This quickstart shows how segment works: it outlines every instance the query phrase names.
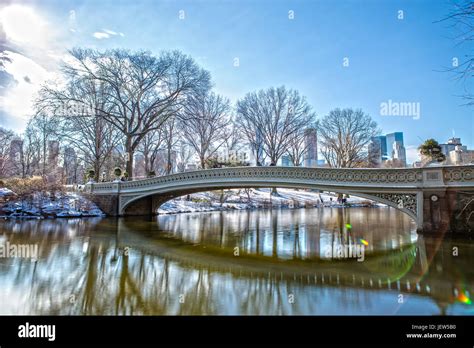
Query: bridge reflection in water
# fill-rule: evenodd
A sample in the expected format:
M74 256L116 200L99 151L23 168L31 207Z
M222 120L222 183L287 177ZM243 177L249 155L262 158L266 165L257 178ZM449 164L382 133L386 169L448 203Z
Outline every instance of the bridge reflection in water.
M393 209L313 209L224 212L174 215L149 219L99 219L5 222L0 225L1 231L11 243L39 243L41 256L38 262L21 259L0 259L0 296L10 300L0 303L0 314L293 314L474 314L464 299L474 291L473 246L461 241L452 241L438 237L421 237L414 234L414 225L408 217ZM357 242L362 238L368 241L364 263L355 259L341 260L324 259L326 249ZM236 246L240 256L235 256Z

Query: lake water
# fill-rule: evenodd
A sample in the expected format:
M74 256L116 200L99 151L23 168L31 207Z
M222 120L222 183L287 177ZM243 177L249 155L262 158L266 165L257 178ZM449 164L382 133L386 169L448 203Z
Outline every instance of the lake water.
M409 217L392 208L313 208L215 212L166 215L150 218L97 218L42 220L5 220L0 223L0 243L37 246L38 258L0 257L0 314L149 315L347 315L474 314L470 298L474 290L474 244L467 240L452 240L445 236L417 236L415 225Z

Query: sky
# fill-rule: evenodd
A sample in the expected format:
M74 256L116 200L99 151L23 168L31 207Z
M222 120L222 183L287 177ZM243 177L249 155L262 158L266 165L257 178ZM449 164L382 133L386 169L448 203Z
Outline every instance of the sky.
M384 134L396 131L403 132L409 163L417 159L417 146L428 137L443 142L454 135L470 148L474 149L474 108L466 106L462 96L466 89L473 89L474 81L460 81L450 69L456 61L460 65L474 49L473 44L460 43L458 31L447 22L440 22L451 10L451 0L165 0L116 0L112 1L72 0L12 1L0 0L0 47L7 49L11 61L0 74L0 125L21 132L33 110L33 100L41 84L60 78L59 69L62 61L67 59L67 50L77 46L100 49L123 48L134 50L148 50L156 54L164 50L178 49L191 56L211 74L215 91L235 102L249 92L264 88L283 85L297 90L305 96L320 119L334 108L360 108L376 121ZM407 106L402 113L395 110L398 106Z

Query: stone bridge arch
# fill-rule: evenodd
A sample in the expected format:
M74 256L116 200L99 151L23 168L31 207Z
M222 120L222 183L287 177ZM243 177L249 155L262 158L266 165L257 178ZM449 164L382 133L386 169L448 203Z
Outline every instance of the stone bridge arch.
M183 190L157 190L141 194L122 196L119 203L119 215L127 216L134 215L147 215L154 214L161 205L170 200L190 194L209 191L225 189L260 188L280 188L303 189L315 189L328 192L332 192L356 196L387 205L403 212L411 217L414 221L418 223L417 201L419 198L419 193L415 192L393 194L395 193L387 193L373 192L367 193L341 188L324 188L320 186L312 184L287 184L277 183L257 184L253 183L247 184L243 183L226 185L222 184L210 183L212 184L204 184L200 187L191 188Z

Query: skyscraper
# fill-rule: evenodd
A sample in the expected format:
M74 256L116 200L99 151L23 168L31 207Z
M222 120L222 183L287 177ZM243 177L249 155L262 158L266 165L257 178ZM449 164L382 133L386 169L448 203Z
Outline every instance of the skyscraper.
M393 148L393 145L395 142L396 141L400 142L403 147L403 132L393 132L395 133L390 133L385 135L386 141L386 150L388 150L391 152ZM389 157L391 157L391 155L389 152Z
M9 174L15 176L21 174L21 164L23 160L23 140L19 139L20 138L16 138L11 141L9 151L9 156L7 165Z
M372 167L379 167L382 163L382 154L383 156L382 147L382 142L381 138L383 138L379 136L377 137L372 137L371 141L368 146L368 158L369 166Z
M55 140L52 140L48 141L48 160L47 162L49 167L54 170L58 166L59 152L59 142Z
M386 136L380 135L382 136L377 136L372 138L380 147L380 163L384 162L383 161L388 159L387 145L387 141Z
M455 150L457 145L461 145L462 147L461 139L459 138L453 138L455 137L448 139L448 142L439 144L441 148L441 152L447 157L448 157L450 152Z
M72 184L77 183L78 179L78 162L76 153L73 147L66 147L64 151L64 162L63 166L65 181L66 184Z
M474 150L469 150L466 145L462 145L461 138L453 138L448 139L448 142L446 143L439 144L442 152L446 156L445 164L454 165L473 163L474 154Z
M403 140L403 132L396 132L390 133L385 135L386 139L386 145L387 149L390 149L390 153L388 155L389 159L393 161L397 161L401 166L406 166L406 153Z
M404 147L402 142L396 140L393 144L392 157L392 161L394 162L396 161L398 165L405 166L406 166L406 152L405 147Z
M368 146L368 157L369 164L373 167L377 167L384 163L385 161L390 160L393 162L397 162L398 165L402 166L406 166L406 152L403 141L403 132L395 132L384 135L373 137L370 142Z
M309 128L305 130L305 136L304 138L306 151L305 156L305 166L308 167L317 167L318 165L317 140L317 130L314 128Z
M288 166L292 166L291 159L290 161L290 156L288 155L282 155L281 160L281 165L286 167Z

